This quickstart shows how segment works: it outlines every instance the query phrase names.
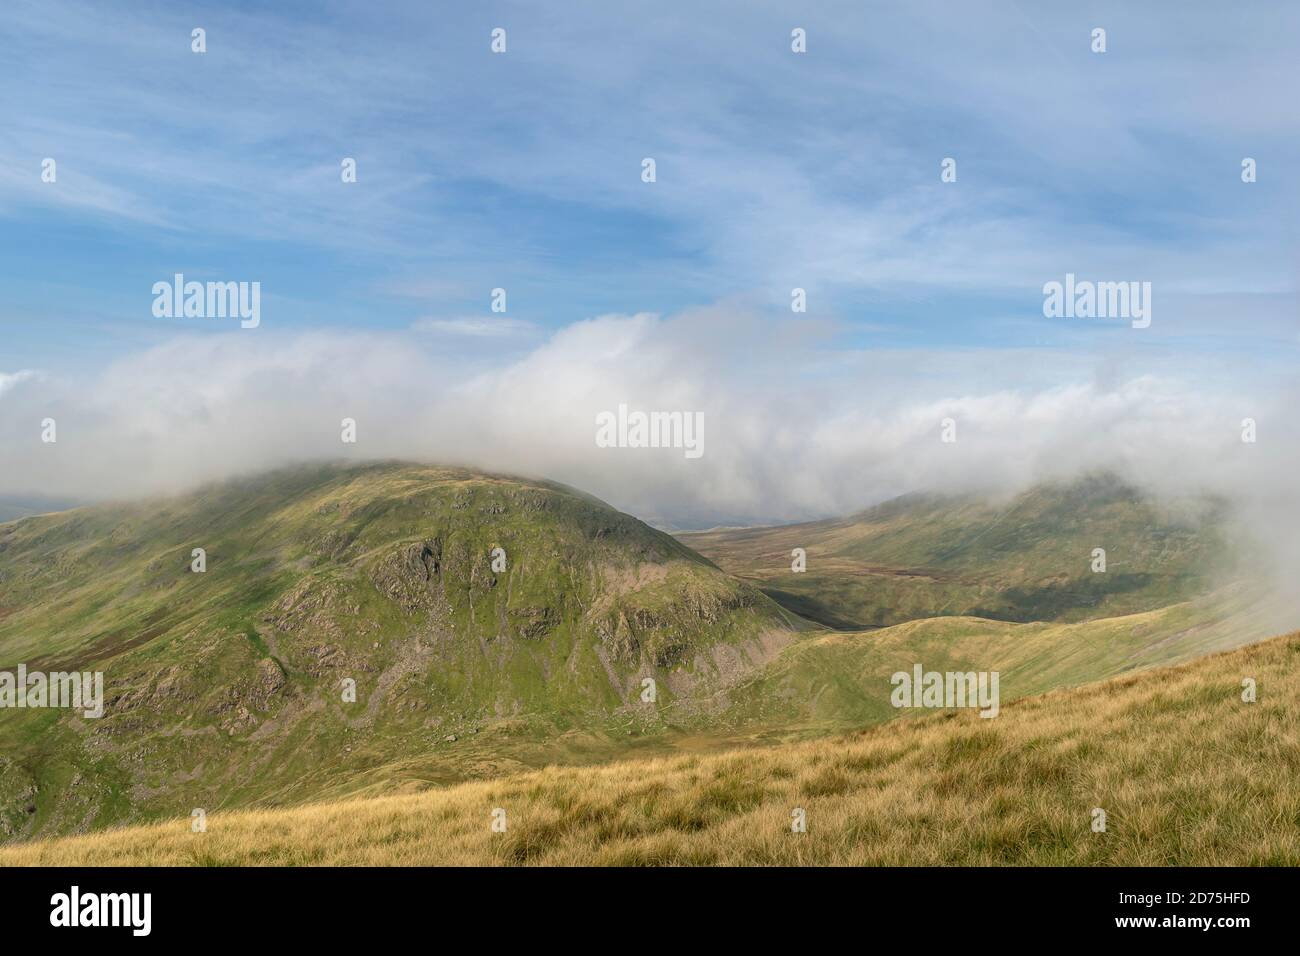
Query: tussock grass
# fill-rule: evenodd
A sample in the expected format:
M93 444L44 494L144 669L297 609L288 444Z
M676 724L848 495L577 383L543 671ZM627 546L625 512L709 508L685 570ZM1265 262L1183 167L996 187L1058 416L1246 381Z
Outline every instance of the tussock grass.
M205 834L191 834L188 819L0 849L0 865L583 865L918 865L1299 865L1300 846L1300 632L1193 662L1007 704L995 720L960 711L896 722L840 737L741 752L620 763L596 768L556 768L414 795L335 802L287 810L212 814ZM808 832L791 832L791 810L806 809ZM1241 701L1241 680L1257 680L1258 702ZM1107 832L1091 832L1092 808L1106 810ZM507 832L490 828L495 807L507 810Z

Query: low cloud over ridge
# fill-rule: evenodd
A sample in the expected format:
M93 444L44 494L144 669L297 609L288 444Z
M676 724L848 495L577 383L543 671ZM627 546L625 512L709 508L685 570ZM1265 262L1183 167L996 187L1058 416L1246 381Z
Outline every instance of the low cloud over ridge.
M416 333L276 335L270 332L181 338L115 362L88 383L32 374L0 374L1 492L39 492L87 498L141 496L304 459L410 457L544 476L574 484L634 513L677 524L793 520L849 511L909 490L1014 489L1042 479L1107 468L1164 490L1236 492L1282 487L1294 468L1295 435L1282 398L1264 382L1219 373L1217 380L1162 370L1155 361L1139 372L1112 358L1037 352L1031 363L1014 352L823 351L816 326L776 322L740 309L715 306L665 318L650 315L606 316L569 325L517 360L433 352ZM596 447L594 417L622 403L636 409L702 412L708 425L705 454L694 461L671 449ZM358 421L358 444L340 443L341 419ZM58 444L41 444L40 421L58 421ZM1258 422L1258 443L1241 442L1241 420ZM944 418L955 421L956 442L939 441Z

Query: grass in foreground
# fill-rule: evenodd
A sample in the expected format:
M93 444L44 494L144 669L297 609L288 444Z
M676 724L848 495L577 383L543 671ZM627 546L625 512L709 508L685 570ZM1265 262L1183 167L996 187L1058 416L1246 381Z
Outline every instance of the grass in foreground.
M186 820L0 849L0 865L447 865L547 864L646 865L776 864L1298 865L1300 849L1300 632L1182 665L1008 704L992 721L965 710L879 726L847 736L737 753L621 763L598 768L557 768L415 795L339 802L279 811L213 814L206 833L192 834ZM1243 703L1241 683L1247 676L1257 681L1258 702ZM791 832L791 811L806 809L807 833ZM1107 812L1105 833L1092 831L1093 808ZM507 832L492 832L495 808L506 810Z

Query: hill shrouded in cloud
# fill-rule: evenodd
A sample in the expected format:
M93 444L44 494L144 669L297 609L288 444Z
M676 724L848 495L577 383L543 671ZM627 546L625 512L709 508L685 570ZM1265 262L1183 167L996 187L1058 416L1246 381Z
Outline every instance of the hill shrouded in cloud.
M92 0L5 0L0 45L10 82L0 86L0 526L0 844L0 860L207 863L1295 863L1295 629L1300 622L1300 338L1296 235L1300 7L1190 1L1147 4L763 3L723 0L690 8L605 2L351 3L106 4ZM172 825L213 818L206 844ZM1088 815L1105 807L1115 827L1090 835ZM479 829L499 809L512 829Z
M916 580L913 620L874 632L827 632L674 539L582 493L546 482L402 463L297 467L137 504L89 507L0 524L0 664L36 671L102 671L104 716L44 709L0 712L0 824L8 838L67 832L203 809L275 805L488 777L549 763L572 764L819 734L899 716L889 703L889 675L924 659L933 667L1002 671L1004 700L1258 640L1271 632L1258 602L1259 585L1243 582L1194 597L1187 555L1218 546L1214 524L1191 524L1159 540L1169 564L1151 587L1135 590L1122 574L1097 576L1082 604L1058 607L1062 623L1016 624L962 617L928 618L957 596L943 577ZM1048 548L1034 558L1038 573L1057 574L1089 559L1079 529L1104 530L1115 549L1151 548L1150 507L1134 491L1107 479L1092 497L1049 486L1033 492L1023 514ZM946 505L921 497L859 516L858 522L902 511L913 515L874 540L882 561L932 553L941 538L962 546L961 574L986 569L966 598L994 602L993 575L1029 596L1024 579L1012 576L1004 538L988 530L989 505L967 500Z
M6 834L69 829L176 809L178 801L202 806L299 799L321 791L361 786L367 771L396 760L451 750L444 766L433 760L432 778L476 775L513 762L516 738L533 759L609 749L608 740L715 710L712 696L793 638L801 625L753 587L733 579L668 536L581 494L556 485L417 466L304 467L139 505L82 509L0 525L0 664L42 672L103 671L106 715L96 721L56 710L0 711ZM482 764L449 744L482 732L504 741ZM647 678L657 682L653 707L642 701Z
M965 615L1011 621L1076 620L1150 610L1188 599L1240 573L1224 501L1193 497L1167 505L1106 474L1094 474L1067 483L1040 485L1012 497L910 495L846 518L785 526L683 534L679 538L732 573L759 584L770 596L802 615L841 629L872 628L928 616ZM804 551L804 567L793 571L791 555L795 548Z

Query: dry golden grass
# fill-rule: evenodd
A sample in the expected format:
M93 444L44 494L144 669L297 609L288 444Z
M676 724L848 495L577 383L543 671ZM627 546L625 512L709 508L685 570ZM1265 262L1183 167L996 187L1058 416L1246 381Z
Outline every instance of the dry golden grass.
M1 849L0 865L498 865L920 864L1295 865L1300 863L1300 643L1299 633L1178 666L1007 704L996 719L984 720L967 711L887 724L844 737L742 752L614 764L598 768L557 768L410 796L358 800L284 810L211 815L206 834L190 833L189 819ZM1243 703L1240 684L1246 676L1258 681L1258 702ZM1107 811L1107 832L1091 832L1093 807ZM807 833L793 833L792 809L806 809ZM507 832L491 830L493 808L507 810Z

